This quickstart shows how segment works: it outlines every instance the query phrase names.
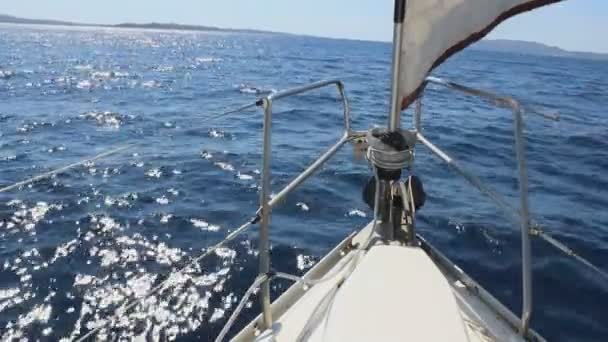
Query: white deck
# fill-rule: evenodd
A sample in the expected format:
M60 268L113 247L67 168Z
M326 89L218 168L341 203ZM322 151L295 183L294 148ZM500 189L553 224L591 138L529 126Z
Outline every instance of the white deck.
M317 279L328 273L329 278L305 291L302 285L294 285L273 304L274 324L272 331L268 330L256 337L253 336L253 325L247 326L234 340L279 341L420 341L525 341L520 335L488 305L450 274L443 271L423 249L415 247L376 245L366 253L359 251L350 251L360 254L352 258L341 257L338 253L330 253L326 259L339 257L339 261L323 260L305 276L310 279ZM354 243L361 242L369 235L369 226L352 239Z
M322 295L321 291L313 298L306 296L285 313L279 321L281 328L276 335L277 340L294 341L303 338L312 341L402 341L406 335L414 341L444 341L463 342L468 341L465 325L448 283L422 249L397 246L379 246L374 247L361 259L356 268L335 293L316 302ZM411 266L415 271L411 274L398 271L402 267L407 270ZM318 310L324 305L319 303L327 302L327 310ZM316 308L320 313L313 313ZM436 328L439 321L441 328Z

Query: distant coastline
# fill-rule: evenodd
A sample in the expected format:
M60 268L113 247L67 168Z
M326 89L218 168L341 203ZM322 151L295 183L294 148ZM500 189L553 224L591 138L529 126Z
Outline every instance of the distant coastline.
M59 26L82 27L118 28L150 29L159 30L201 31L211 32L215 31L226 32L261 33L276 33L276 32L248 29L238 29L222 28L210 26L194 25L187 25L171 23L131 23L109 24L93 24L64 21L41 19L30 19L17 17L9 15L0 14L0 23L23 25L44 25Z
M478 42L473 45L472 48L477 50L488 51L514 53L541 56L564 57L577 58L608 61L608 54L604 53L570 51L540 43L524 41L499 39L497 40L490 40L486 39Z
M212 26L192 25L188 25L172 23L135 23L105 24L90 24L64 21L41 19L30 19L7 15L0 14L0 23L30 25L46 25L76 27L124 28L163 30L214 32L253 33L280 34L289 35L287 33L250 29L241 29L221 28ZM570 51L536 42L498 39L499 40L485 39L471 46L473 50L500 52L541 56L566 57L608 61L608 53L601 53Z

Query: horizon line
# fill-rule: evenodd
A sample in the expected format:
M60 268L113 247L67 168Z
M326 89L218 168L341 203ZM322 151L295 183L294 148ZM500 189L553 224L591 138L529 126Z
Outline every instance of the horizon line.
M4 12L0 16L6 16L21 20L44 21L57 22L55 23L20 23L4 22L0 21L0 24L19 25L61 26L68 27L90 27L105 28L128 29L157 30L171 31L173 29L163 28L135 27L125 27L120 25L138 25L142 26L149 25L171 25L182 26L182 28L176 28L172 31L195 32L200 32L217 30L218 31L238 31L242 32L292 35L306 37L342 40L381 43L392 43L392 40L379 40L348 37L324 36L306 33L276 31L253 28L242 28L211 26L207 26L203 24L186 24L171 22L158 22L154 21L144 22L126 21L113 24L109 23L97 23L74 21L60 19L36 18L30 18L22 17ZM608 52L583 51L579 50L570 50L557 46L532 40L493 38L484 38L479 41L508 41L541 44L546 47L559 49L568 53L580 53L602 55L608 55ZM185 27L192 27L190 29Z

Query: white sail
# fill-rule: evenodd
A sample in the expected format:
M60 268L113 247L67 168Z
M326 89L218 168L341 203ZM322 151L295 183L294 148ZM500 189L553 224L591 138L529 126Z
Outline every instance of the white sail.
M399 93L403 110L414 101L420 91L422 82L431 70L443 62L447 58L488 34L495 26L512 16L545 5L562 0L407 0L406 5L405 18L402 28L402 40L401 63L399 79Z

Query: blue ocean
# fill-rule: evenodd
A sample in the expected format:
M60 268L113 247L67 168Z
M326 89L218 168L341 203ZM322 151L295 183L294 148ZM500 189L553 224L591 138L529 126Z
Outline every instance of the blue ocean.
M140 297L161 281L171 278L167 287L124 314L111 328L100 330L97 340L213 340L257 273L257 226L181 275L175 272L250 218L257 211L261 164L262 112L249 110L212 120L215 114L252 102L263 93L330 78L343 79L351 103L354 128L362 130L387 123L391 46L387 43L327 39L274 34L181 32L116 29L0 26L0 188L130 143L132 148L0 194L0 340L72 341L98 326L127 300ZM516 97L528 105L561 114L559 123L527 113L526 127L532 215L551 234L606 271L608 265L608 62L466 50L437 69L433 75ZM519 315L521 308L520 232L501 211L422 146L417 147L414 172L423 180L428 202L418 213L418 231ZM370 173L367 163L355 160L348 146L273 212L271 228L273 269L301 275L347 235L367 224L373 216L360 197ZM517 205L517 185L512 114L482 101L430 85L424 100L423 128L425 135ZM600 276L539 240L533 240L534 304L532 326L550 341L608 341L608 284ZM276 102L273 126L273 192L278 191L340 137L343 123L338 93L330 88ZM256 299L248 304L232 332L236 332L260 311ZM276 297L290 284L278 281L271 288ZM411 125L411 110L403 115L404 127Z

